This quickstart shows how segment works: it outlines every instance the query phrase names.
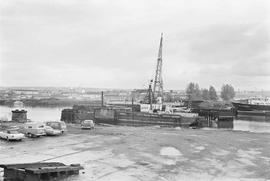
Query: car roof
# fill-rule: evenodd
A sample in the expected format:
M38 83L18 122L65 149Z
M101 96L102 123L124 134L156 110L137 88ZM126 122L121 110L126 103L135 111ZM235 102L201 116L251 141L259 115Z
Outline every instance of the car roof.
M43 125L45 123L41 122L28 122L24 124L28 125Z
M8 129L5 131L18 131L18 129Z
M15 129L19 129L19 127L17 126L11 126L7 128L8 130Z

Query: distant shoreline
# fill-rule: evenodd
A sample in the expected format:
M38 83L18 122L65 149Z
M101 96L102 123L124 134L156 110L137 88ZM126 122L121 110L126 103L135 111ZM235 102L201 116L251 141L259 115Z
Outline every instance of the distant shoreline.
M19 100L22 101L24 106L33 107L71 107L74 105L81 105L96 104L100 104L100 101L81 100L76 100L60 99L27 99L23 100ZM0 100L0 105L4 106L13 107L15 100Z

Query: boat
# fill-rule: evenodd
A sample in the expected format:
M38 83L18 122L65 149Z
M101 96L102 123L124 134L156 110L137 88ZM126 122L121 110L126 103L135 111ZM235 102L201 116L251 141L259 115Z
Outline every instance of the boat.
M270 99L268 98L249 98L251 99L240 100L236 102L232 102L233 105L237 111L266 111L270 111Z

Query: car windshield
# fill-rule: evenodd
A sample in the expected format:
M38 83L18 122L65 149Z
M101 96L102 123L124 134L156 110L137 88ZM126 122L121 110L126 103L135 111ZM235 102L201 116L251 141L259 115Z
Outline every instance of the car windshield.
M20 133L16 130L8 130L7 133L12 134L17 134Z
M54 129L61 129L61 124L58 122L47 122L47 125L53 128Z

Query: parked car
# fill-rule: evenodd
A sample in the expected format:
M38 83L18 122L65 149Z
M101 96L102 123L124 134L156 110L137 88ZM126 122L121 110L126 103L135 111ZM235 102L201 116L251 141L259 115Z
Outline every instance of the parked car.
M49 126L45 126L45 129L46 135L50 136L54 136L62 134L62 131L58 129L53 129L53 128Z
M17 140L21 141L24 137L25 138L24 134L20 133L19 133L17 129L16 130L12 129L8 130L5 130L0 132L0 138L5 139L8 141L11 140Z
M83 120L81 123L81 129L94 129L94 121L92 120Z
M67 127L65 123L66 122L60 121L49 121L45 122L45 125L50 127L55 130L59 130L62 134L67 131Z
M41 136L46 135L45 129L45 125L41 122L28 122L30 123L25 123L21 131L23 133L28 137L37 137Z

